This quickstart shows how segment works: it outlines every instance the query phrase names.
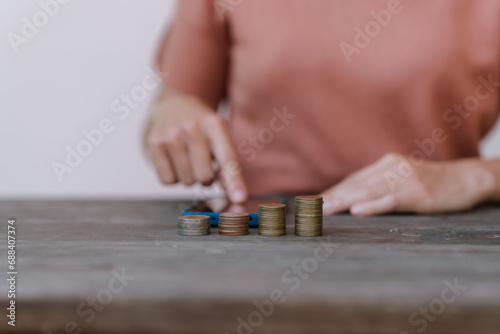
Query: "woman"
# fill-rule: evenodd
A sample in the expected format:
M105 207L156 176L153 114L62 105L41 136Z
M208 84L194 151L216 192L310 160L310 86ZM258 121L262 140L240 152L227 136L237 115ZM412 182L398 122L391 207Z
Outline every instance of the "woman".
M162 72L168 72L163 89L154 107L148 142L157 172L163 183L210 184L216 176L211 160L218 162L225 187L231 200L236 203L244 201L249 193L323 193L326 215L348 210L355 215L370 215L398 211L425 213L468 209L481 202L500 200L500 160L485 161L479 158L478 143L494 124L498 114L500 49L500 2L496 0L447 0L433 1L363 0L354 1L332 0L179 0L177 15L161 49L159 64ZM230 102L231 113L229 122L215 113L219 103L226 98Z

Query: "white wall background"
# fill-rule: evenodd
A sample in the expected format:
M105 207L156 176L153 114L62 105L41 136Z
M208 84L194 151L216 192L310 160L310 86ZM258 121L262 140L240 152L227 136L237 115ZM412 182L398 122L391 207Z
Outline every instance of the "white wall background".
M125 120L120 120L111 112L110 103L123 93L129 93L134 86L140 84L148 66L153 68L156 48L173 12L176 0L73 0L60 8L58 13L25 45L20 45L20 53L15 53L7 37L9 32L20 34L24 16L30 19L41 9L38 0L3 0L0 4L0 142L0 198L77 197L137 197L160 198L187 196L190 192L184 187L165 187L160 185L141 148L141 135L153 92ZM105 136L103 142L76 168L59 182L51 166L52 161L63 162L66 155L65 147L69 145L74 148L83 137L82 130L95 128L106 117L113 119L116 127L113 133ZM482 146L485 156L500 156L500 126Z
M0 118L0 198L36 197L165 197L188 194L182 187L163 187L158 183L152 167L143 154L140 138L153 92L126 119L121 120L111 112L111 102L123 93L129 94L133 87L140 84L149 67L154 68L154 59L157 45L173 13L175 2L171 0L84 0L74 0L61 7L56 15L25 45L19 46L20 52L16 54L7 37L8 32L20 34L24 16L30 19L41 9L38 1L3 0L0 5ZM102 143L76 168L59 182L51 166L52 161L64 162L67 144L74 148L83 139L82 130L95 128L104 117L115 121L116 128L113 133L106 135Z

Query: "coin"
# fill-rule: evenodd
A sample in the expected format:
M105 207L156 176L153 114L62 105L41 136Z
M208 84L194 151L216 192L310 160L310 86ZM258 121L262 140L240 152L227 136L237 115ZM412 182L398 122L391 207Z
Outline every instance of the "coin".
M298 236L321 236L323 227L323 198L320 196L297 196L295 199L295 234Z
M206 235L210 234L210 217L205 215L188 215L186 216L181 216L177 217L177 221L178 235L189 236L199 236Z
M250 218L248 213L221 213L219 216L218 230L220 235L229 235L233 236L244 235L249 235L249 225L248 225Z
M286 234L286 205L279 203L270 203L268 204L263 204L259 205L258 210L258 225L259 235L266 236L281 236Z

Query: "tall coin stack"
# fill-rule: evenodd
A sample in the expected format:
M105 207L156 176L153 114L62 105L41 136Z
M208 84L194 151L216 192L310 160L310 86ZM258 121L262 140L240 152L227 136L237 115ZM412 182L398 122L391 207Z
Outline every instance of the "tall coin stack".
M250 218L248 213L222 213L219 215L219 219L218 228L219 234L224 235L236 236L247 235L249 234L249 222Z
M185 216L181 216L177 217L177 221L178 233L179 235L188 236L201 236L210 234L210 217L205 215L187 215Z
M282 236L286 234L286 204L270 203L272 204L263 204L259 205L258 210L258 229L259 235L266 236Z
M323 219L323 198L320 196L297 196L295 199L295 234L298 236L305 236L309 237L322 235Z

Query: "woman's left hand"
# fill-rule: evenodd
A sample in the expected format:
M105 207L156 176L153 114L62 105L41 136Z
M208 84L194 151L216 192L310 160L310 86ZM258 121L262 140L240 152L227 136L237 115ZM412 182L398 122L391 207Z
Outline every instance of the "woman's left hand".
M439 212L466 210L490 198L495 188L495 178L492 172L488 170L480 159L468 159L444 162L436 162L424 160L414 164L410 163L409 157L390 153L376 162L346 177L343 181L322 193L324 200L324 214L333 214L348 210L354 215L362 216L396 212L434 213Z

